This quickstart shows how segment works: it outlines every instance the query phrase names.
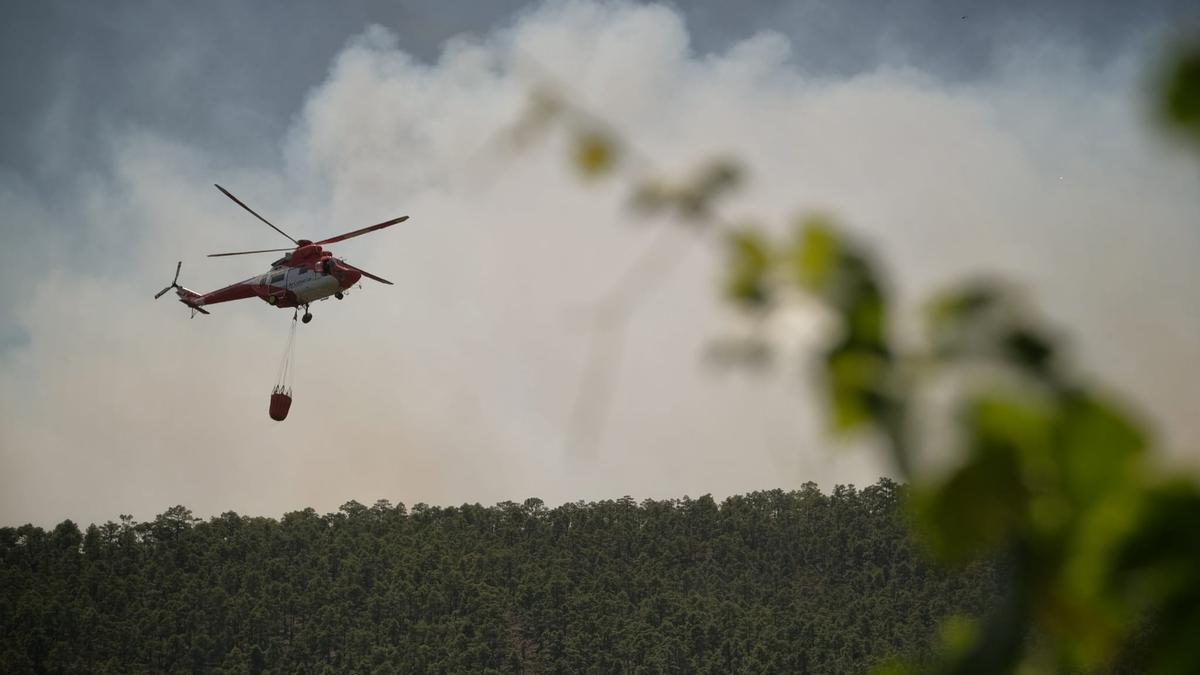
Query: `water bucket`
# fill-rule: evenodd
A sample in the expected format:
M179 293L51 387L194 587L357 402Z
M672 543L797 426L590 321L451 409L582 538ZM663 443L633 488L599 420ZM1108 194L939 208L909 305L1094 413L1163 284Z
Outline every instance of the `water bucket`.
M290 390L286 390L282 387L276 387L271 394L270 400L269 413L271 418L276 421L281 421L285 420L289 411L292 400Z

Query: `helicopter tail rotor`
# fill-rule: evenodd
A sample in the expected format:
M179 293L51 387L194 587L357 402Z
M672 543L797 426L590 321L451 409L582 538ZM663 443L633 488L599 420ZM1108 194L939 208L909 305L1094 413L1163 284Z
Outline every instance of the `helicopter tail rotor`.
M156 300L169 291L175 289L179 297L179 301L189 307L192 311L193 318L196 312L208 315L210 313L201 307L203 296L179 285L178 280L181 268L182 260L177 263L176 273L171 284L160 291L154 297Z
M166 293L170 290L180 288L177 283L181 268L182 261L178 261L176 272L173 280L171 284L163 289L154 296L156 300Z

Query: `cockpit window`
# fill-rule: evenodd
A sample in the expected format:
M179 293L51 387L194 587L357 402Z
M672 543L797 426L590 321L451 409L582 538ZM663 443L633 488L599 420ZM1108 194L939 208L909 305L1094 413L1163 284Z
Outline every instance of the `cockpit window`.
M268 283L271 285L276 285L284 279L286 272L279 272L271 276Z

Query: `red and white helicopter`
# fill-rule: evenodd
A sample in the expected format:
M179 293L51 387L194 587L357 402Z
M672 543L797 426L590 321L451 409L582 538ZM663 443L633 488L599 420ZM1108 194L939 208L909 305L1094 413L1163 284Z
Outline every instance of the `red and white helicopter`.
M293 242L296 247L227 253L211 254L207 257L217 257L287 251L291 252L273 262L270 269L265 273L205 294L200 294L177 284L182 262L178 262L174 282L153 296L157 299L171 289L175 289L180 301L196 312L210 314L203 307L213 304L254 297L280 308L304 308L303 322L307 323L313 319L308 307L310 303L332 296L340 300L344 292L364 277L389 285L393 283L356 267L336 257L321 246L339 242L387 227L408 220L407 215L337 236L314 242L306 239L296 240L261 216L221 186L216 185L217 189L260 220Z

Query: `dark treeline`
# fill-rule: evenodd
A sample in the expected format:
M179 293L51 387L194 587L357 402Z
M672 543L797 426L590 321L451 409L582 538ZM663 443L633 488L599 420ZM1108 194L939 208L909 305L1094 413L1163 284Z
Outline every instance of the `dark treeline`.
M810 483L798 491L759 492L715 502L712 498L636 502L631 498L546 508L540 500L447 508L349 502L335 513L291 512L278 520L227 513L203 522L178 506L143 524L128 518L81 530L69 520L48 531L32 526L0 528L0 663L4 672L529 672L747 672L860 673L888 655L929 656L938 645L938 621L953 614L981 615L1000 593L992 566L984 563L951 574L926 562L906 533L899 485L883 480L863 490L840 486L827 496Z

